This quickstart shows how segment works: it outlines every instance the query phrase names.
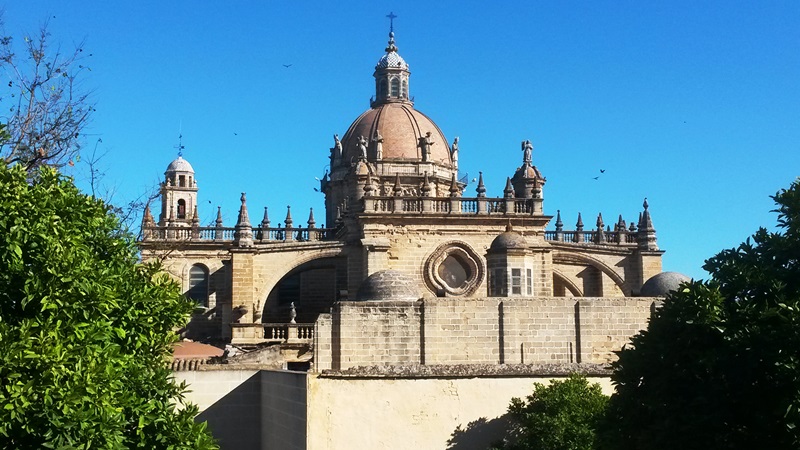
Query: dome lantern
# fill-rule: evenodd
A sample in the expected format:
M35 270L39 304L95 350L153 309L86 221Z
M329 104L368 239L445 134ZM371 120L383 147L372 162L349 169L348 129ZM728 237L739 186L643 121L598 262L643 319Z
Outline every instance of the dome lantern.
M410 72L408 64L405 61L399 54L394 38L393 25L392 25L387 46L385 49L386 53L381 57L376 65L374 74L376 85L376 92L372 106L393 102L413 103L409 100L409 88L408 90ZM392 19L397 16L390 15Z

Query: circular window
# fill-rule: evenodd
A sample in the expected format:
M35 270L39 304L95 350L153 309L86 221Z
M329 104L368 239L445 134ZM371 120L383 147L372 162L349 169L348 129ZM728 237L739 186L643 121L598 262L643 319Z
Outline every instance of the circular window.
M483 280L484 268L481 258L466 243L458 242L453 242L441 246L431 254L425 265L425 280L429 289L438 295L451 296L463 296L472 294L478 287Z

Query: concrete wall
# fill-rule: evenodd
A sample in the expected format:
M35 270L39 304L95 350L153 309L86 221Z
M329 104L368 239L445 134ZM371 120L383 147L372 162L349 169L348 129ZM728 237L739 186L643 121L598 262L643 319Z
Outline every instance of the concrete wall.
M646 327L656 298L550 298L482 298L466 300L459 298L435 298L412 302L382 301L360 302L339 302L330 314L320 315L315 335L315 368L319 370L332 369L336 370L363 365L458 364L605 363L615 359L614 351L618 350L635 334Z
M262 449L306 450L307 417L307 374L303 372L275 371L261 371L262 426Z

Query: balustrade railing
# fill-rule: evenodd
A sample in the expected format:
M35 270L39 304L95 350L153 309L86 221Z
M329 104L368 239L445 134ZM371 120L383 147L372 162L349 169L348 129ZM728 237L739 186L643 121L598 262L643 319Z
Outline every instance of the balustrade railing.
M546 241L588 244L604 244L608 245L623 244L637 244L637 236L636 232L629 232L621 233L614 231L603 231L600 236L597 230L579 231L544 231L544 237Z
M203 227L151 226L142 228L143 241L162 241L166 240L185 241L235 241L236 228L232 227ZM257 242L314 241L322 241L332 238L335 229L327 228L257 228L252 228L253 240Z
M264 340L272 342L299 342L297 341L312 342L314 335L314 324L269 323L263 323L264 333Z

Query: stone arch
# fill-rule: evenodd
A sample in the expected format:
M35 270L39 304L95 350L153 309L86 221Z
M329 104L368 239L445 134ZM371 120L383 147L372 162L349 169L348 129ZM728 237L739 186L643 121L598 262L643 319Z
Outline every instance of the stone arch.
M295 303L298 323L312 323L320 313L328 310L336 299L340 284L345 282L341 278L346 276L346 261L339 258L343 255L340 247L335 249L316 250L309 254L299 254L290 260L281 262L280 266L282 270L273 273L271 277L262 283L256 310L261 313L261 321L265 323L283 322L288 321L291 301Z
M553 291L554 296L567 296L565 295L559 295L559 287L563 287L567 291L569 291L572 296L577 297L582 297L583 293L581 289L568 277L557 270L553 270Z
M561 263L568 264L584 264L593 267L610 278L623 293L624 296L632 296L632 291L628 283L612 268L603 262L588 255L555 251L553 254L553 264Z

